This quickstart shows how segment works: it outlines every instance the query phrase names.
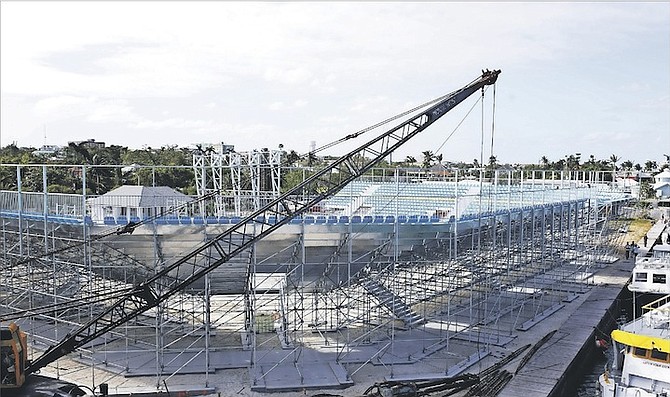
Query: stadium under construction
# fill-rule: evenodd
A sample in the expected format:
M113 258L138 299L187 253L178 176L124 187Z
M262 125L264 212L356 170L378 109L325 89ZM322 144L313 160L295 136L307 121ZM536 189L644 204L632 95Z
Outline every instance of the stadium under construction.
M198 194L192 197L165 186L122 186L97 197L87 194L87 181L96 176L97 165L5 165L4 175L16 175L12 191L0 191L0 216L3 248L0 289L1 326L11 321L19 325L2 328L3 352L13 348L14 361L3 366L9 386L20 387L23 373L34 380L36 371L108 394L132 395L148 385L159 391L181 391L180 395L291 393L347 388L347 395L358 395L369 386L384 381L447 379L465 373L484 362L510 361L517 353L516 340L543 328L592 287L596 269L619 259L615 248L622 245L617 219L634 198L611 183L611 172L537 171L506 169L441 170L378 168L393 152L467 98L495 83L501 71L487 71L468 85L400 116L409 118L347 153L317 168L286 169L281 166L281 152L264 150L241 154L228 149L194 153L192 166ZM48 193L50 167L62 167L79 178L80 195ZM22 189L24 176L32 177L32 191ZM355 139L373 128L348 135L340 141ZM375 128L396 121L390 118ZM281 186L290 174L292 183Z
M536 326L589 287L594 269L617 259L617 219L633 197L607 183L608 173L495 170L446 170L436 173L373 169L253 244L161 303L80 347L73 360L83 365L92 388L101 383L125 385L127 379L149 378L159 389L184 382L203 389L213 385L230 370L248 370L248 379L235 387L262 392L350 387L366 367L372 367L386 379L427 379L458 375L490 353L491 346L505 346L518 333ZM29 165L15 166L19 191L0 191L3 249L1 301L4 318L17 322L29 335L31 349L42 351L91 321L114 301L201 245L241 222L248 222L247 235L261 232L246 216L280 193L279 153L262 156L230 152L194 155L194 168L200 195L191 198L168 188L126 186L98 197L21 191L21 175ZM234 177L271 176L271 190L260 190L261 183L241 184ZM56 360L44 369L67 380L77 377ZM218 255L214 246L201 261L214 261ZM310 202L309 191L295 201ZM175 271L169 276L177 280L186 276ZM278 223L269 216L262 224ZM91 166L80 166L85 176Z

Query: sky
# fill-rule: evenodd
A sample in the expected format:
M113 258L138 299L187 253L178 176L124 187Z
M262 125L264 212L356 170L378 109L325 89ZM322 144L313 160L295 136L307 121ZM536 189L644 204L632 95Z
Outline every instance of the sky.
M481 75L482 69L501 69L496 87L489 87L483 100L476 93L398 150L393 160L413 156L420 160L424 151L442 154L444 160L469 162L495 155L499 163L539 163L543 155L553 162L578 153L582 159L608 159L611 155L643 165L648 159L662 163L670 152L670 2L540 2L266 2L8 1L0 1L0 145L31 147L90 139L134 149L225 142L240 151L278 147L303 153L331 142L462 87ZM348 145L338 145L320 154L342 155L371 137L370 132Z

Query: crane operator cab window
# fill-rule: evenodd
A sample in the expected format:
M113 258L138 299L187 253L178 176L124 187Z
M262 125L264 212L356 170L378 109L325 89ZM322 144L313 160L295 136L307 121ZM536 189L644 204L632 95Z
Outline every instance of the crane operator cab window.
M15 356L13 350L10 346L2 346L0 349L0 380L3 385L12 385L16 384L16 379Z
M9 387L9 388L18 387L24 383L25 377L24 370L26 353L23 347L25 344L25 334L18 330L18 326L13 324L8 327L0 329L0 388Z

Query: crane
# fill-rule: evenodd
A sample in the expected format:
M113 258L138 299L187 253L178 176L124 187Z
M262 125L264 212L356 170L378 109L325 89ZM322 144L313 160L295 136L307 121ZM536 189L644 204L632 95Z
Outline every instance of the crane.
M155 307L210 272L311 208L321 201L335 194L350 182L362 175L405 143L432 124L475 92L496 82L501 70L486 70L471 83L443 97L434 105L359 146L259 209L243 218L236 224L163 267L151 277L135 286L88 322L72 332L56 344L49 347L41 356L29 363L23 363L25 375L31 374L145 312ZM302 200L297 198L305 190L318 193L312 198Z

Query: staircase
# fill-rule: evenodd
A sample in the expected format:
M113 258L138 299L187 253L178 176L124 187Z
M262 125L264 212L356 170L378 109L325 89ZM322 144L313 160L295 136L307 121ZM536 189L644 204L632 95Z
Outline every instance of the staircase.
M411 309L406 303L378 281L368 276L362 280L362 285L372 296L376 297L381 304L393 313L396 317L404 322L407 327L411 328L422 324L426 321L420 315L413 311Z

